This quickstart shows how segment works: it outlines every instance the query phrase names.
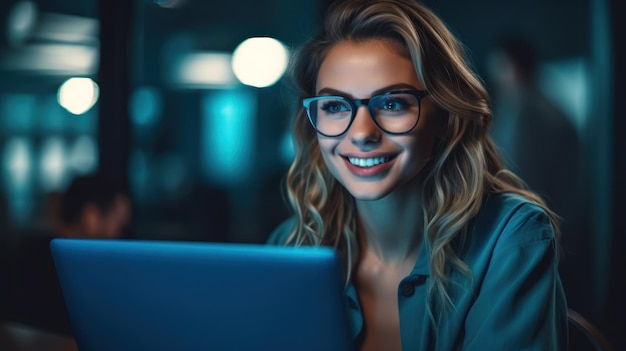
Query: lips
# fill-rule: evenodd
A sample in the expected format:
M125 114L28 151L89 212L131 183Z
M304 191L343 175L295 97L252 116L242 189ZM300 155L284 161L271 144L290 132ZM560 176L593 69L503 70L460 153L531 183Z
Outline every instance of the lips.
M347 157L349 162L354 165L362 168L375 166L389 161L392 158L389 156L382 156L384 157L363 158L351 157Z
M355 175L362 177L370 177L379 175L387 171L393 164L396 155L390 155L366 157L358 157L350 155L351 156L344 156L343 158L349 171Z

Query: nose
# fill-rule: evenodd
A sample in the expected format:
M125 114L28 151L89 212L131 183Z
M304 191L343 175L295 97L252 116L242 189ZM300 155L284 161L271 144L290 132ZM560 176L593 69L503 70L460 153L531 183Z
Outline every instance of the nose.
M357 109L355 118L348 131L351 142L355 145L360 147L377 145L381 141L382 132L375 123L366 106L359 106Z

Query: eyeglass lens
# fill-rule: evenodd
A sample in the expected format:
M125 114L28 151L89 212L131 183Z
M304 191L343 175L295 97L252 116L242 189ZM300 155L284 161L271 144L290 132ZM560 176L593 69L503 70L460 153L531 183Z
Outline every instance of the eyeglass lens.
M418 98L414 95L409 93L390 93L375 96L370 99L368 105L369 112L378 126L385 131L391 133L404 133L410 131L416 124L419 116L420 102ZM349 127L356 113L357 103L353 102L346 98L337 96L320 96L310 100L307 111L313 125L320 133L330 136L336 136L345 132Z

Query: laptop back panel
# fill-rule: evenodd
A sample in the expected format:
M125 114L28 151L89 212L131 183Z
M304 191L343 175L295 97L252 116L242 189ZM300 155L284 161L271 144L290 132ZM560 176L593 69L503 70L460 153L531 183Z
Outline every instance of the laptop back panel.
M116 240L55 239L50 244L79 350L348 350L352 347L348 331L346 308L338 257L329 248L292 248L247 244L204 243Z

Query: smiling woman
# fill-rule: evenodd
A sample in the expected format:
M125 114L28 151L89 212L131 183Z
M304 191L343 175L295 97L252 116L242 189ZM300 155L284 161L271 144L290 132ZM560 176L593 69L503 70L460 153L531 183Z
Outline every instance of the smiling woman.
M295 119L296 156L287 175L287 190L294 216L274 231L270 244L333 246L343 259L347 298L355 347L361 350L437 349L442 350L561 349L567 342L567 307L557 268L558 223L556 215L517 176L505 168L488 132L492 118L486 91L467 63L461 45L437 16L420 3L409 0L347 0L332 6L321 33L297 52L291 69L303 104Z
M326 94L329 90L339 95L363 98L371 97L368 109L352 109L352 122L346 128L345 133L337 137L330 137L317 133L321 153L330 172L355 198L365 200L379 199L402 187L406 190L418 190L413 184L409 184L429 160L437 130L437 112L432 102L425 98L423 105L416 96L424 95L424 89L409 58L400 54L401 50L397 44L382 40L369 40L361 43L341 42L331 48L321 66L317 81L317 94ZM390 115L389 108L391 102L391 107L401 111ZM400 89L406 89L414 95L396 92ZM384 109L372 104L385 98L381 104ZM396 106L399 102L410 107L401 109ZM318 118L317 131L321 128Z

